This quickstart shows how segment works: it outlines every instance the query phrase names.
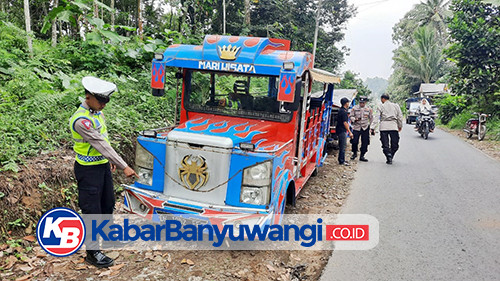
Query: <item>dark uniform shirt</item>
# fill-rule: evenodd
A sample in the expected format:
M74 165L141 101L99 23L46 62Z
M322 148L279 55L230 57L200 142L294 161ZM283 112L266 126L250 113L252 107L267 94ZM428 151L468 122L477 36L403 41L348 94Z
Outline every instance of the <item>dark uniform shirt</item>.
M336 130L337 134L342 133L346 133L347 131L345 127L344 122L348 122L348 115L347 110L343 107L342 106L339 110L337 117L337 121Z

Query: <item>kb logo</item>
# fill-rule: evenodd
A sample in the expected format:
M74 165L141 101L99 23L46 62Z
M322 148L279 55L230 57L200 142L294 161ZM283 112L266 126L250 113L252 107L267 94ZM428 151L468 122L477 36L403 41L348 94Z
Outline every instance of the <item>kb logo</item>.
M70 255L79 250L85 239L85 225L81 217L73 210L66 208L54 208L45 213L38 222L36 236L41 247L49 254L60 257Z

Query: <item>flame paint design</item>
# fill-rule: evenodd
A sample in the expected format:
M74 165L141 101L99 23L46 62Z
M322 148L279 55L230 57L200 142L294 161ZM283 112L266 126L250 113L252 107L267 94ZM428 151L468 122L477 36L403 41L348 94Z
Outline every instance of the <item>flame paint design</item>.
M225 121L213 120L201 118L197 118L186 122L174 130L184 132L194 132L202 134L218 136L230 138L239 142L253 141L251 140L257 135L266 133L265 131L253 130L251 129L257 124L249 124L249 122L239 123L230 125L231 121Z
M291 149L285 150L274 160L276 164L273 175L274 175L272 196L275 198L270 201L275 203L272 207L277 215L274 218L274 222L278 223L280 219L280 214L284 212L284 207L282 204L286 194L286 189L288 185L292 178L291 169L287 164L291 164L291 157L290 155Z

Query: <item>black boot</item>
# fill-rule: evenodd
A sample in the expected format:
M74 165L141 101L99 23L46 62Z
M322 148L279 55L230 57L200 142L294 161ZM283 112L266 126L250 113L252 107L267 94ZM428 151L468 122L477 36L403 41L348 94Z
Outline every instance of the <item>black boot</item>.
M361 154L359 160L364 162L368 162L368 158L367 160L364 156L364 154L365 153Z
M357 158L357 152L353 152L352 157L351 155L351 160L353 160Z
M87 250L87 255L85 259L87 262L99 268L106 268L111 266L114 264L114 260L107 256L99 250Z
M387 157L386 155L386 164L392 164L392 156L388 155Z

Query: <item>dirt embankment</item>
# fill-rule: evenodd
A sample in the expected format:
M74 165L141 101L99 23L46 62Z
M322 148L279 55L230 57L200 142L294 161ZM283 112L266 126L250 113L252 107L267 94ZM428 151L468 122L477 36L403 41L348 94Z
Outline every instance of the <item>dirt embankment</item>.
M34 241L33 231L24 233L18 230L15 236L11 234L11 239L4 244L0 244L0 279L15 280L45 279L58 280L98 280L102 279L127 280L304 280L317 280L332 251L156 251L116 251L107 254L116 258L115 266L109 269L97 269L84 263L83 258L85 254L81 249L77 254L63 258L58 258L47 255ZM62 177L71 178L73 158L63 153L54 152L29 162L17 176L1 175L2 182L10 178L10 185L6 187L14 198L4 202L6 198L0 200L2 207L16 208L16 203L32 220L38 218L46 206L56 206L62 202L77 210L75 190L68 196L73 196L69 202L65 194L64 188L72 187L73 183L59 182L59 190L47 189L38 186L43 182L48 186L56 185ZM294 207L288 206L285 213L304 214L334 214L339 212L349 193L349 187L356 170L356 163L349 167L337 165L336 151L330 151L331 155L327 159L325 166L319 169L319 174L311 179L301 193ZM31 186L37 186L38 190L22 190L28 180ZM118 208L122 207L120 194ZM1 223L13 219L12 217Z

